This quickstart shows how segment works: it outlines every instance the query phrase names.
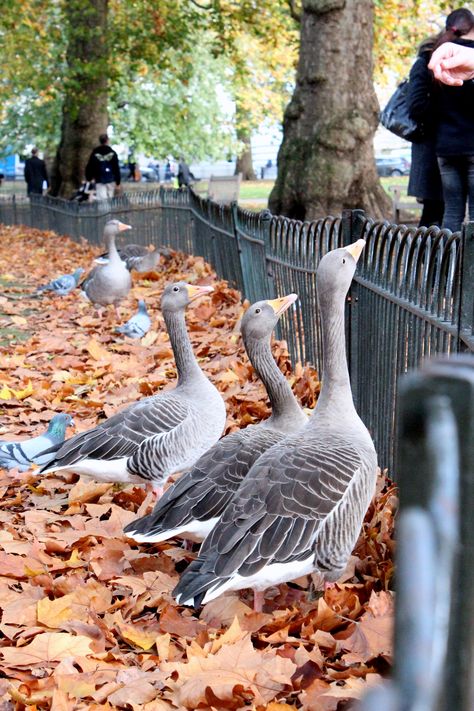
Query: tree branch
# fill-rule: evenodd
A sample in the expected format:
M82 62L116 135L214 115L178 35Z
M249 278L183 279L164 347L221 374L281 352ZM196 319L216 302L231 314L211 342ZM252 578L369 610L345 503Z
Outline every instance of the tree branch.
M301 13L297 11L296 6L296 1L294 0L287 0L288 5L290 10L290 14L293 19L297 22L299 23L301 19Z
M192 4L193 4L197 7L203 10L209 10L212 8L212 4L206 5L202 5L196 0L190 0Z

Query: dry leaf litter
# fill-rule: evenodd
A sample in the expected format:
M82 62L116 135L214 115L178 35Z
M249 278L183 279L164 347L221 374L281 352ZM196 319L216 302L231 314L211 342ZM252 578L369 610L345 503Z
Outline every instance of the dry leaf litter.
M397 504L395 487L381 477L353 557L342 580L320 598L313 593L309 578L268 590L263 613L252 612L252 592L225 595L197 611L177 606L170 594L180 573L195 554L184 549L180 541L136 546L121 535L124 524L152 509L151 495L140 487L99 483L60 473L41 478L35 470L22 474L0 470L0 711L12 709L171 711L175 709L229 709L335 711L350 708L369 686L377 684L390 667L392 651L393 596L390 589L393 573L393 522ZM138 342L115 334L116 318L111 309L101 320L77 290L65 297L36 294L36 287L79 266L90 267L101 249L36 229L0 226L0 347L0 439L24 439L42 432L56 411L73 414L76 426L67 435L90 428L126 404L175 385L176 373L169 342L158 306L164 284L178 279L215 286L215 293L188 308L187 323L199 364L221 391L228 410L226 433L269 416L266 396L245 355L237 329L242 310L239 293L227 286L201 258L175 253L155 273L135 275L132 293L122 304L123 322L135 311L137 298L145 298L152 320L152 329ZM274 341L273 353L304 407L313 408L320 387L314 369L298 366L292 371L285 342Z

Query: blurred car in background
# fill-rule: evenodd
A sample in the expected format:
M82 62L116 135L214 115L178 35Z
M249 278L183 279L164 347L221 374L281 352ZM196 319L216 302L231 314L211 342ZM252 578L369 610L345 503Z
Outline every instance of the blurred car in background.
M380 177L395 176L409 175L411 164L405 157L399 156L383 156L375 158L377 172Z

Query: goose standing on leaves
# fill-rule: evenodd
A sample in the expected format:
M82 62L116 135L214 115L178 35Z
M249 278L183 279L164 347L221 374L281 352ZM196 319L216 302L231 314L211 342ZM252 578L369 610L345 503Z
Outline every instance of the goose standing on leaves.
M363 239L353 244L333 251L324 256L318 267L316 279L322 330L324 360L321 391L315 411L305 427L272 447L258 459L226 508L219 521L203 544L198 558L188 567L174 591L178 603L195 605L208 602L226 591L251 587L254 591L254 609L262 609L264 589L312 572L319 573L321 583L334 582L340 577L356 542L367 509L375 490L377 457L370 435L357 414L353 403L346 357L344 320L345 298L355 271L357 260L365 244Z
M161 307L174 355L178 374L178 382L173 390L159 393L132 404L89 431L83 432L68 440L58 449L53 461L41 471L45 473L60 470L76 472L101 481L152 483L158 494L170 475L192 466L201 455L219 439L225 426L226 413L222 397L201 370L194 356L186 326L184 313L187 305L196 298L214 291L212 286L196 286L180 282L167 286L162 294Z
M7 469L16 468L23 472L28 470L32 464L45 465L54 457L53 451L46 455L45 451L63 442L65 438L66 428L74 423L71 416L67 414L61 413L54 415L49 424L47 431L40 435L27 440L10 442L0 441L0 466Z
M272 332L280 317L297 299L295 293L285 297L258 302L249 307L242 319L241 331L246 351L253 366L266 388L272 408L272 414L267 420L232 433L223 438L202 456L191 470L182 475L178 481L167 490L151 514L130 523L125 529L126 534L139 542L159 542L177 536L199 541L207 536L251 467L261 454L288 434L296 431L305 425L308 419L296 400L289 384L272 357L270 341Z
M138 302L138 311L123 325L116 328L116 332L121 333L131 338L141 338L149 331L151 324L151 320L148 313L145 302L141 298Z
M96 307L100 312L100 307L104 307L110 304L114 305L118 317L118 305L129 293L131 286L131 276L125 264L121 259L115 245L115 238L119 232L131 229L131 226L123 223L118 220L111 220L106 223L104 230L104 237L109 257L106 264L94 267L81 285L86 296Z
M84 271L84 268L77 268L73 274L69 274L63 275L53 280L47 284L38 288L38 291L52 291L58 295L64 296L69 294L72 290L76 288Z

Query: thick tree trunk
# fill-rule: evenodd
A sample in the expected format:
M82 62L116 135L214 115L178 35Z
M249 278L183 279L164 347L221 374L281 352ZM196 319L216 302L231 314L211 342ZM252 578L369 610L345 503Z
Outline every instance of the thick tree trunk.
M51 194L69 198L84 179L84 170L92 148L97 145L99 135L106 132L108 123L107 104L107 78L108 72L107 57L107 22L108 0L69 0L65 3L66 25L68 36L68 50L67 57L68 71L62 117L61 138L53 168Z
M236 165L235 174L242 173L242 180L255 180L256 178L255 172L253 166L253 161L251 145L251 133L249 129L245 124L245 116L237 101L236 110L236 132L238 140L244 145L243 149L237 158Z
M369 0L303 0L301 20L301 44L296 86L292 99L285 112L283 141L278 154L278 177L270 197L269 206L272 212L303 220L341 213L343 208L361 208L374 218L384 217L389 212L389 202L376 173L373 149L373 137L378 121L378 105L372 82L373 1Z

